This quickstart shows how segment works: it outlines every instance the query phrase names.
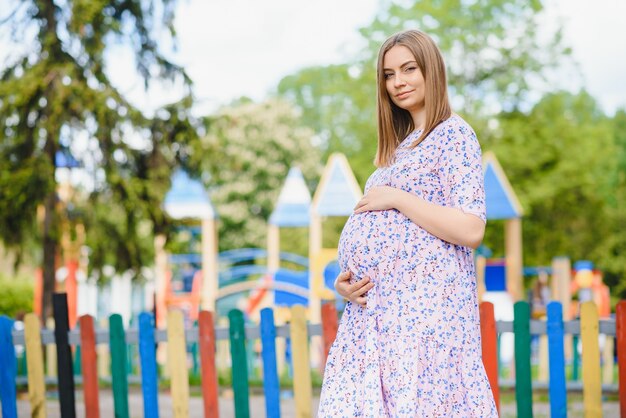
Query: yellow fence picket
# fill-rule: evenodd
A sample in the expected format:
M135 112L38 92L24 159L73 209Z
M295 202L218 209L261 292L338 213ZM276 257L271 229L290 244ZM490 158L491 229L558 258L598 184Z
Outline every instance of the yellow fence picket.
M30 313L25 315L24 320L24 328L28 375L28 386L29 398L31 406L31 417L36 418L46 418L45 401L45 381L43 355L39 319L35 313Z
M290 330L292 346L293 372L294 377L293 382L294 395L296 407L296 416L299 418L307 418L312 416L311 411L311 383L310 364L308 348L308 335L307 328L306 309L300 305L294 305L291 310L292 313L291 318Z
M97 363L98 375L100 379L105 378L109 378L111 374L111 369L110 352L108 343L103 344L96 344L97 359ZM99 321L99 325L101 329L109 329L108 318L104 318Z
M174 415L175 418L188 418L189 414L189 392L188 371L187 356L185 338L185 332L182 312L177 310L173 310L168 313L167 324L168 348L168 364L170 368L171 384L171 391Z
M230 374L231 361L230 354L230 344L229 339L221 339L216 341L216 357L215 361L218 375L223 374ZM223 328L228 328L228 317L222 317L217 320L218 327Z
M57 377L57 367L56 344L46 344L46 376L53 378ZM46 326L48 330L54 330L55 326L54 319L49 317L46 322Z
M601 382L600 354L599 345L599 317L597 308L594 302L584 302L581 306L581 328L582 350L582 369L583 391L584 417L598 417L602 416L601 398L602 393Z
M604 384L612 384L614 380L614 376L613 375L615 363L614 360L614 337L612 336L606 335L604 341L604 346L602 354L603 358L603 364L602 379Z
M539 371L538 380L542 382L548 382L549 378L548 339L548 335L540 335L539 338Z

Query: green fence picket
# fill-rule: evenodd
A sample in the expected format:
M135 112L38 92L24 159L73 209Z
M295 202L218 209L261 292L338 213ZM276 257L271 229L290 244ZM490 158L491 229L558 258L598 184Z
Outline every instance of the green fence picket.
M232 384L234 392L235 410L235 418L249 418L250 414L249 409L249 392L247 363L245 341L245 331L243 313L239 310L234 309L229 312L230 330L230 345L232 364Z
M533 414L532 407L531 363L530 359L531 355L530 344L530 308L527 302L521 301L514 304L514 329L515 351L515 381L517 409L517 414L518 418L532 418Z
M128 390L127 373L127 352L122 317L118 314L114 314L109 317L111 367L111 371L114 401L115 418L129 418Z

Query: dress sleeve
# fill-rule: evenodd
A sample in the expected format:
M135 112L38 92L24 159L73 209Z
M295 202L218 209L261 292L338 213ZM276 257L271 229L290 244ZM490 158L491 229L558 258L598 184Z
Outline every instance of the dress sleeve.
M444 184L444 188L449 206L461 209L465 213L473 214L486 222L486 206L485 201L484 178L482 167L482 155L480 145L474 132L469 126L462 125L447 131L448 140L444 144L440 161L440 174Z

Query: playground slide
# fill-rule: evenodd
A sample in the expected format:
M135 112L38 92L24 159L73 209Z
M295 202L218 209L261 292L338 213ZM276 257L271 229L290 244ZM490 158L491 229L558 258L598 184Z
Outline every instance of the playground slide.
M245 310L246 314L249 315L256 310L256 309L262 301L266 294L268 290L268 284L270 284L273 279L268 273L260 283L258 287L253 291L248 299L247 306Z

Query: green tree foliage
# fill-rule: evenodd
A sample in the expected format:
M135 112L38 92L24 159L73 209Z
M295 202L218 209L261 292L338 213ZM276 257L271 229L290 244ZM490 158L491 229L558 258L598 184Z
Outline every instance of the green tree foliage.
M560 45L560 33L545 34L540 42L538 16L542 9L541 2L522 0L507 1L495 0L478 0L469 2L460 0L417 1L387 2L372 23L360 30L365 46L356 59L343 64L306 68L282 79L278 86L278 94L291 100L302 110L303 121L320 135L326 153L337 151L346 152L361 185L372 171L377 138L375 109L376 93L375 69L377 52L384 39L393 33L410 28L420 29L431 35L441 48L447 63L450 92L455 110L467 116L479 131L484 116L506 110L515 110L527 99L531 82L539 83L545 70L554 66L568 51Z
M51 0L31 0L10 3L13 10L3 22L22 52L19 56L9 56L0 74L0 174L0 239L14 248L20 248L36 226L42 230L44 281L43 311L48 313L54 281L54 266L61 234L59 206L55 176L57 165L55 154L63 148L72 149L81 135L88 138L93 177L97 187L90 198L91 208L83 213L86 223L94 229L98 224L101 232L90 234L97 261L104 261L109 253L115 267L124 268L143 264L136 244L146 238L138 232L142 220L147 219L157 231L165 226L159 205L169 178L168 169L180 155L170 151L172 143L194 133L193 124L186 114L191 100L186 99L161 111L153 118L147 117L126 100L109 80L105 58L108 44L124 44L134 51L138 73L148 85L152 79L163 79L185 83L189 81L182 68L169 61L157 45L167 38L164 28L172 39L174 0L142 1L69 0L62 2ZM43 225L35 226L36 207L44 206ZM122 219L123 228L107 228Z
M495 151L525 210L523 223L524 255L526 265L548 265L554 256L565 255L574 260L590 259L605 273L605 280L612 288L615 295L626 296L626 265L623 260L626 249L626 235L624 235L626 198L626 114L622 109L612 118L605 115L592 97L586 91L576 94L560 92L546 95L528 113L516 112L502 113L494 122L497 126L482 138L483 147ZM501 228L487 228L485 243L499 255L503 255L503 236Z
M0 276L0 296L0 315L5 315L11 318L15 318L18 316L32 311L33 299L33 288L32 284L24 280L8 280L7 278Z
M610 231L603 239L595 252L600 264L608 273L605 280L614 290L614 294L622 298L626 298L626 264L624 260L626 252L626 111L623 109L616 112L612 120L613 154L603 164L612 164L613 170L607 181L607 186L608 193L607 197L608 207L602 215L610 224Z
M374 71L370 63L358 62L353 64L346 64L307 68L282 79L278 86L278 94L292 101L302 112L302 120L305 125L311 127L319 136L325 159L333 152L342 152L348 156L358 181L362 186L373 169L373 161L377 145L375 105L376 95Z
M515 112L503 114L498 118L497 127L482 138L483 146L495 152L524 208L523 230L525 247L525 263L529 265L548 265L555 255L566 255L574 259L591 259L600 261L603 257L598 250L605 238L611 235L611 225L606 216L609 209L608 197L613 193L607 181L615 172L615 148L610 120L601 111L593 98L584 92L576 95L569 93L557 93L546 95L529 113ZM502 234L501 230L490 229L484 243L498 251L503 247L495 242L493 236Z
M88 231L87 244L92 250L90 265L92 269L100 270L104 265L112 265L119 271L132 270L139 273L139 267L152 265L154 261L154 253L153 238L155 234L170 235L172 224L163 212L161 204L169 188L172 169L175 165L184 165L189 161L188 150L192 142L197 140L197 127L199 122L189 117L187 111L191 106L191 99L186 97L182 102L170 104L162 109L144 125L148 140L145 144L146 149L135 149L125 155L118 161L112 161L107 176L107 181L91 193L87 201L83 202L82 213Z
M279 100L256 103L245 100L222 109L212 118L208 132L198 143L192 155L193 164L203 172L209 173L210 197L218 212L220 221L219 244L221 250L252 246L265 248L266 244L267 222L274 208L290 167L299 166L306 180L311 182L318 178L321 166L321 160L318 150L312 145L313 135L311 129L301 127L296 113L290 104Z
M455 107L464 113L476 116L502 109L514 110L527 99L532 87L536 89L538 79L542 78L546 69L555 67L569 51L562 46L560 30L552 33L540 29L539 16L543 9L542 0L447 0L431 1L417 0L400 2L386 1L386 8L377 16L372 24L362 29L361 33L368 43L366 59L373 61L382 42L391 34L408 29L420 29L431 35L444 54L450 91Z

